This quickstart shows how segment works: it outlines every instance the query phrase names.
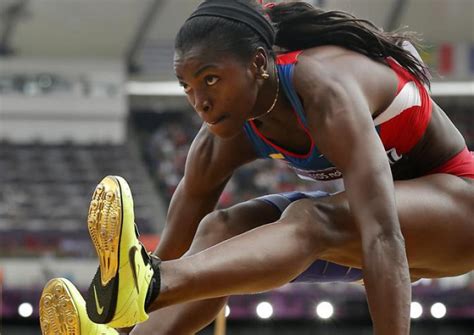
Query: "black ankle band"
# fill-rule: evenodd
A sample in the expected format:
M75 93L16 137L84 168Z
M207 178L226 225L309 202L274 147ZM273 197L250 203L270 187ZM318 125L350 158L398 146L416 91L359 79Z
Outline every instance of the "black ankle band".
M147 311L151 304L155 301L158 296L160 292L161 282L160 270L159 266L161 262L161 260L157 257L153 255L149 255L149 260L153 270L154 270L154 274L149 286L145 301L145 311Z

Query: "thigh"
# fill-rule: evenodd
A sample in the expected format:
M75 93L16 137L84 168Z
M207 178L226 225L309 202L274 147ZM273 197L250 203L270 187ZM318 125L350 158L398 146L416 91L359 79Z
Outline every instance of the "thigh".
M233 237L263 225L275 222L281 217L281 214L288 205L301 198L326 196L326 193L317 191L313 192L288 192L284 193L267 195L237 204L229 208L217 210L207 215L201 222L189 250L186 253L187 256L201 251Z
M263 225L275 222L280 218L283 211L293 202L303 198L316 198L328 196L328 194L320 191L306 192L299 192L295 191L276 194L265 195L242 203L237 204L229 208L214 211L205 217L198 228L195 239L200 239L204 238L209 240L218 239L215 244ZM208 235L214 235L211 239Z
M414 271L420 270L420 275L433 277L463 274L474 269L474 219L474 180L467 180L448 174L437 174L424 177L417 180L398 182L396 186L396 197L400 222L406 245L408 259Z
M474 183L449 174L435 174L411 180L395 182L396 203L402 232L405 239L408 260L412 275L422 277L437 277L461 274L474 269L474 201ZM321 258L340 264L356 267L360 267L362 263L360 236L350 211L345 192L329 197L316 200L301 200L303 207L316 208L319 212L315 217L328 217L327 231L325 235L332 241L324 252ZM296 210L294 215L298 216L303 210L294 206Z

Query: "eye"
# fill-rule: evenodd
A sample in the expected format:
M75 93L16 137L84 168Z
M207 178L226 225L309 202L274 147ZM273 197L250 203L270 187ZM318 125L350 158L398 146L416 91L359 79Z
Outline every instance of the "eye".
M190 90L191 89L190 86L185 83L181 82L179 83L181 87L182 86L185 93L188 93Z
M210 75L205 77L205 81L208 86L212 86L216 84L219 80L220 79L216 76L212 76Z

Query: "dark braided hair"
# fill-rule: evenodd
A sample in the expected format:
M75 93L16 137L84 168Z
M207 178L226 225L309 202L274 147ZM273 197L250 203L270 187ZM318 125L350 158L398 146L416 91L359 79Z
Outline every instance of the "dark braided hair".
M402 43L406 41L415 44L416 38L414 33L410 32L399 33L393 32L385 32L367 20L359 19L348 13L341 11L324 11L303 2L296 2L292 3L283 3L269 7L266 11L277 30L275 45L288 51L294 51L324 45L337 45L358 52L378 61L386 57L392 57L401 65L422 82L429 85L429 79L424 65L413 55L402 47Z
M429 85L430 81L424 65L413 55L402 47L402 43L406 41L416 44L415 34L411 32L385 32L367 20L359 19L348 13L341 11L324 11L304 2L278 3L264 9L254 0L232 0L245 3L269 18L277 31L274 45L283 51L295 51L323 45L337 45L357 52L367 56L377 61L382 61L387 57L392 57L419 80L423 83ZM245 24L231 20L215 17L198 17L186 22L181 28L175 40L175 49L184 52L196 45L201 45L213 52L227 52L235 55L244 61L248 61L258 47L263 47L272 55L273 50L268 50L257 34Z

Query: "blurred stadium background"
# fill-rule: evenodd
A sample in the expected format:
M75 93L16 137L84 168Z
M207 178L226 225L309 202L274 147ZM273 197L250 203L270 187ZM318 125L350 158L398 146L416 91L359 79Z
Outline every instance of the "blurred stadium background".
M120 174L128 180L134 192L137 219L144 243L151 249L155 247L162 229L169 200L181 176L189 144L200 125L174 79L172 64L174 34L200 0L0 0L0 334L40 334L37 303L44 284L51 278L59 276L69 278L82 290L86 289L96 266L95 254L86 230L86 214L90 197L96 183L106 174ZM422 34L425 47L422 56L430 66L434 77L432 93L464 135L470 148L474 151L474 0L316 0L311 2L324 8L348 10L389 30L405 26ZM300 284L257 295L232 297L228 307L228 334L371 334L368 311L362 286L345 284ZM474 330L474 277L473 273L459 277L437 280L424 280L413 286L413 334L472 334ZM286 167L266 162L259 162L238 171L219 200L222 207L263 194L311 187L309 183L301 184ZM210 327L200 334L212 334Z

